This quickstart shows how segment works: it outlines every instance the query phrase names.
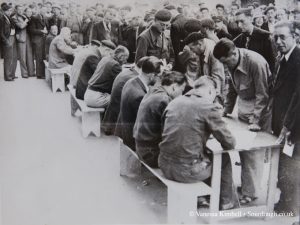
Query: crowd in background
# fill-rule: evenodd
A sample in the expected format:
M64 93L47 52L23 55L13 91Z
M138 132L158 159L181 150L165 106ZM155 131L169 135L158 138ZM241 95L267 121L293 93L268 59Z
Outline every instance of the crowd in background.
M84 100L88 107L104 107L106 110L103 121L103 128L106 134L120 136L126 145L137 151L139 157L153 167L160 167L167 178L181 182L194 182L207 179L211 173L211 163L205 152L205 143L211 133L215 136L225 149L234 149L235 141L220 117L230 115L238 101L238 118L249 125L249 130L271 132L279 138L279 142L287 141L295 144L293 157L288 157L281 153L279 169L279 186L282 192L277 210L299 212L299 180L291 174L299 170L300 129L299 116L300 36L300 10L297 6L291 11L273 4L265 5L253 2L242 9L239 2L234 1L229 7L219 3L212 10L203 3L198 5L174 4L164 1L159 9L152 9L146 4L136 8L127 5L121 7L99 3L83 10L81 6L74 3L57 5L50 2L19 5L1 3L0 22L1 54L4 59L4 80L14 82L17 63L19 59L22 78L30 77L45 78L45 69L44 60L49 61L49 68L60 68L71 67L71 83L76 90L76 98ZM242 178L241 203L246 204L256 200L264 152L241 154ZM222 175L221 208L226 209L234 207L232 200L230 161L224 155L222 167ZM202 199L202 204L206 203L208 199Z

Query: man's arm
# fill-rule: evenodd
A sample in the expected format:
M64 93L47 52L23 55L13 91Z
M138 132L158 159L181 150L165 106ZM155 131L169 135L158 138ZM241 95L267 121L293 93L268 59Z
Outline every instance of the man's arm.
M235 139L227 128L225 122L222 120L219 107L216 106L212 108L207 112L206 121L208 125L209 129L212 133L213 135L220 143L224 150L230 150L235 148L236 143Z
M135 62L138 62L139 59L147 55L148 45L148 44L147 40L143 37L139 36L141 37L138 37L137 41L137 45L136 52Z
M228 90L225 101L224 108L224 115L227 114L231 114L234 108L236 101L238 95L237 94L232 82L231 78L227 81L229 82L228 86Z
M258 60L257 63L253 64L253 78L255 89L255 103L253 115L253 119L249 121L251 125L252 124L257 124L258 126L263 111L267 106L269 102L268 85L268 77L270 76L271 72L270 72L268 64L266 62L262 63Z
M57 49L61 51L63 53L68 55L72 55L74 54L74 50L69 46L68 46L64 40L60 39L59 39L56 45Z

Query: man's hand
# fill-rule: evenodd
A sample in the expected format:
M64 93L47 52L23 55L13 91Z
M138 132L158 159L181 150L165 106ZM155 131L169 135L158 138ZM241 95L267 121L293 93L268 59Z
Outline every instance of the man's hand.
M249 130L252 131L256 132L261 130L261 127L259 125L255 124L250 124L248 127Z
M276 144L282 144L286 138L287 141L289 141L289 138L291 133L284 125L279 136L277 140L276 139Z

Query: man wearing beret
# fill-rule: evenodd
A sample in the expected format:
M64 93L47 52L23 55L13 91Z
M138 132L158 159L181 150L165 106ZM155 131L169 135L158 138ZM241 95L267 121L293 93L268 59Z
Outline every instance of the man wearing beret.
M13 22L10 18L11 12L12 14L12 9L10 5L3 3L1 7L3 14L0 19L0 42L3 47L4 69L4 77L5 81L13 81L15 78L15 74L17 63L17 50L16 45L15 30Z
M154 22L151 27L142 32L139 36L137 40L137 45L135 61L136 62L141 58L145 56L154 56L160 59L165 59L168 63L170 55L169 40L165 37L164 32L170 24L171 14L168 10L164 9L156 12Z

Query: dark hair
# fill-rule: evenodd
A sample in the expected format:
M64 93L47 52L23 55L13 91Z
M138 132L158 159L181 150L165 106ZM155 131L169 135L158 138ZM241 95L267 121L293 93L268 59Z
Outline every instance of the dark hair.
M142 66L145 61L146 60L150 57L149 56L145 56L141 58L136 62L136 66L139 68L142 68Z
M169 86L173 84L173 83L177 83L177 84L181 85L186 82L187 82L187 80L186 76L182 73L175 71L164 71L161 77L161 85L165 86Z
M188 19L186 23L184 25L184 30L188 33L196 32L200 31L201 27L201 22L199 20L195 19Z
M201 26L204 28L208 28L210 30L214 30L215 28L215 23L212 19L208 18L206 18L201 20L200 19Z
M193 42L204 39L205 38L204 34L196 32L194 32L190 34L184 39L184 44L187 45Z
M230 40L226 38L222 38L219 42L217 42L214 48L213 53L214 57L217 59L219 59L223 57L228 57L230 52L236 48L235 44Z
M293 23L294 31L296 29L300 29L300 21L298 20L294 20Z
M291 34L294 34L295 30L295 27L293 22L289 21L281 21L277 22L274 26L274 29L281 27L288 27L290 31Z
M156 74L160 73L160 67L162 64L162 63L158 58L154 56L151 56L146 59L145 60L142 65L142 72L147 74L152 73L156 73Z
M223 4L218 4L216 5L216 9L219 8L223 8L221 9L225 10L225 8Z

